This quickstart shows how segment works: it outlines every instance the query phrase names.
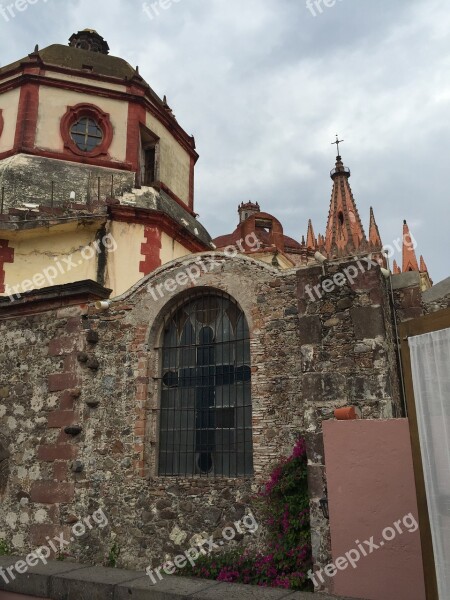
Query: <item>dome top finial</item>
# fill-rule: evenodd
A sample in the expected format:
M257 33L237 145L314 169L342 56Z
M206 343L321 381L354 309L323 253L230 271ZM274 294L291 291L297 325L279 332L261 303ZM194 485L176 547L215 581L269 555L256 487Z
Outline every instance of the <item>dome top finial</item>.
M72 35L69 40L69 46L98 53L109 54L109 46L102 36L100 36L96 30L87 28Z

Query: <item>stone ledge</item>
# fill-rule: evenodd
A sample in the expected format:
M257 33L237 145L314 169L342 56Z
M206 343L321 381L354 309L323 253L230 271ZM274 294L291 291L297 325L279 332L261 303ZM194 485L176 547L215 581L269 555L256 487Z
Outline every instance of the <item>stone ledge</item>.
M37 289L20 294L20 297L11 302L10 296L0 296L0 319L16 316L22 317L60 308L64 308L72 306L76 306L81 314L80 305L95 301L109 298L112 290L105 288L96 282L91 280L83 280L64 284Z
M443 300L445 297L450 295L450 276L444 280L436 284L431 288L425 291L422 296L424 303L428 303Z
M393 289L396 290L416 286L420 287L420 273L411 271L399 274L393 274L391 280Z
M21 595L34 598L53 600L179 600L187 598L194 600L280 600L285 598L289 600L338 600L333 596L269 588L236 584L221 583L210 580L169 576L154 585L144 573L125 570L99 567L87 567L79 564L57 561L49 561L46 565L42 564L29 568L27 572L21 575L16 574L16 578L8 584L0 576L0 600L11 598L10 594L19 594L16 600L21 600ZM0 567L4 570L24 557L0 557Z

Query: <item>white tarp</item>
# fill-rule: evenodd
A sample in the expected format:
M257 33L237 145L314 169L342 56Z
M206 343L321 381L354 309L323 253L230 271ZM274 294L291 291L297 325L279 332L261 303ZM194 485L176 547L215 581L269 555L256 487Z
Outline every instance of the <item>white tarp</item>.
M439 596L440 600L450 600L450 328L409 338L413 381L426 490L436 567Z

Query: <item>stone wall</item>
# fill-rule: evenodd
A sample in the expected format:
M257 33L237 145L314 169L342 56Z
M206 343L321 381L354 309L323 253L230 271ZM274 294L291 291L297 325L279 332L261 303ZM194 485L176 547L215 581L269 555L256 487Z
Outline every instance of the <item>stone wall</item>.
M378 268L363 269L356 262L328 264L324 275L320 266L298 271L298 305L302 383L301 396L305 414L305 428L309 450L309 481L311 504L313 554L317 564L324 565L329 562L330 554L329 529L319 507L319 500L324 496L327 483L323 445L322 422L333 417L335 408L351 405L360 407L364 419L390 418L401 415L401 409L388 287ZM348 282L328 293L322 293L322 299L311 300L311 289L345 271L348 267L355 267L359 274L353 283Z
M420 279L420 274L417 272L406 272L392 276L392 284L397 320L399 322L405 321L411 319L418 318L424 314L424 310L423 306Z
M450 307L450 277L449 277L435 285L429 290L423 293L423 297L424 309L427 314L448 308Z
M392 276L393 290L395 301L397 320L400 322L420 317L424 315L436 312L450 307L450 278L445 279L424 292L421 291L420 282L420 275L416 272L408 272Z
M68 531L69 526L102 507L110 522L107 528L90 531L85 539L74 540L69 550L76 558L101 564L113 546L120 549L119 565L137 567L154 566L190 547L200 535L219 535L223 526L242 517L251 506L253 495L282 455L289 455L298 435L306 435L308 443L314 554L319 565L329 558L328 527L317 506L325 484L321 423L338 407L357 403L366 419L397 415L399 406L386 285L377 268L361 274L352 286L346 285L314 302L305 293L306 284L316 285L323 272L317 267L283 272L251 258L204 254L173 262L161 268L112 303L109 310L97 313L92 304L54 309L34 316L12 316L0 322L0 334L6 347L0 358L0 423L5 445L11 455L8 483L2 498L0 537L9 539L17 553L45 542L46 537ZM195 286L223 290L238 301L248 320L251 336L254 479L169 478L157 475L159 345L164 317L189 289L177 288L157 300L149 290L189 268L200 259L206 267ZM339 264L326 266L331 274L338 272Z

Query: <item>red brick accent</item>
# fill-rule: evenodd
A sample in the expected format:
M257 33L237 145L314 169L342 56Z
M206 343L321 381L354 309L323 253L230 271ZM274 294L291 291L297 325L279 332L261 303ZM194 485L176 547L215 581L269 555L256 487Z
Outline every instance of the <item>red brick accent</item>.
M203 252L210 249L208 245L202 242L192 234L182 225L177 223L167 215L146 209L121 205L112 205L107 209L112 219L119 222L134 223L151 227L156 227L180 243L187 249L194 253L199 252ZM184 209L189 210L186 204Z
M74 353L70 353L72 354L68 354L63 357L63 371L66 373L72 373L76 372L77 367L78 363L76 354Z
M78 381L76 375L72 373L61 373L59 374L52 374L48 376L48 388L49 392L63 391L67 389L76 387Z
M61 428L72 424L76 422L77 415L74 411L68 410L64 411L58 410L49 414L48 419L48 428Z
M141 246L141 253L145 258L145 260L140 262L139 268L140 272L146 275L152 272L161 265L160 251L161 249L161 232L159 228L155 227L145 227L144 232L146 240Z
M52 481L41 481L39 482L34 482L31 487L30 496L31 502L47 504L69 503L73 500L74 494L74 483L56 483Z
M61 411L69 411L73 410L75 400L68 391L64 391L60 396L60 402L59 407Z
M33 524L30 528L30 543L34 549L44 545L48 545L47 537L53 539L63 534L65 540L69 540L71 536L70 529L68 526L64 525L38 524ZM58 541L54 544L58 547Z
M70 460L76 458L78 451L77 447L73 445L66 444L52 445L48 444L46 445L42 445L38 447L37 456L38 460L41 460L45 462L52 462L58 460Z
M39 85L34 83L25 83L20 90L20 95L16 127L14 146L15 151L25 150L27 151L33 149L35 145L35 139L37 126L39 102Z
M67 337L65 338L54 339L50 341L48 351L48 356L58 356L69 353L73 351L76 344L76 339L73 337Z
M68 463L65 461L56 461L53 465L53 478L59 482L63 481L67 481L68 469Z
M80 330L80 318L78 317L73 317L69 319L68 319L67 323L66 328L67 333L73 333Z
M60 407L59 405L60 410L64 411L68 411L73 410L74 404L76 399L80 397L81 393L81 389L69 389L71 390L66 390L61 393L59 397L60 401Z
M134 442L133 446L134 454L133 469L136 474L141 477L146 477L149 473L149 466L145 459L145 448L144 443L147 424L147 413L148 395L149 375L148 371L149 367L147 354L142 352L142 346L148 338L148 324L137 324L135 325L133 342L138 352L138 371L135 378L135 397L134 420Z
M5 293L5 286L4 284L5 280L5 276L4 263L14 263L14 249L8 247L9 241L7 240L0 239L0 293Z

